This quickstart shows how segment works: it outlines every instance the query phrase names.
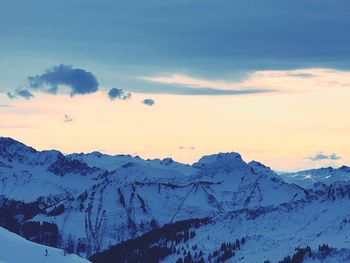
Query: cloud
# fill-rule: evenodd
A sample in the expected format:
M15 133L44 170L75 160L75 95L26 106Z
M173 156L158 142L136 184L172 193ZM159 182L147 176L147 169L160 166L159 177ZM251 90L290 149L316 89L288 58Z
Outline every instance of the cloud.
M69 123L67 122L72 122L73 120L69 115L65 114L64 117L64 122Z
M34 55L38 55L31 50L40 50L41 55L55 49L58 56L62 55L76 59L84 57L92 57L97 61L105 61L111 64L125 65L129 68L135 66L137 72L143 67L146 71L155 67L160 70L172 71L181 70L190 71L203 76L210 74L216 77L236 70L252 71L266 69L284 69L308 67L317 67L350 68L350 38L348 33L350 0L328 1L301 1L289 0L281 1L247 1L243 0L231 1L220 1L220 6L211 0L203 0L200 5L189 5L187 1L166 1L154 0L151 7L148 1L138 1L137 13L133 8L133 2L124 1L122 7L119 1L107 1L109 4L101 5L100 1L89 1L89 9L82 9L83 0L76 0L80 4L58 6L53 3L42 4L38 1L26 7L27 11L17 18L13 24L14 11L22 7L18 1L2 2L1 25L10 32L22 33L23 37L12 38L10 34L2 33L1 39L13 44L6 47L16 55L16 48L22 43L25 35L27 51ZM252 12L252 2L259 12ZM81 13L81 19L76 21L76 13ZM43 36L51 36L48 42ZM39 21L45 21L45 27ZM71 29L68 34L67 28Z
M288 73L287 75L291 77L307 78L314 78L318 76L316 74L306 73Z
M155 103L156 102L152 99L145 99L141 102L144 104L149 106L153 106Z
M277 90L265 88L250 88L240 82L225 81L219 80L211 80L199 78L196 78L184 75L179 75L176 74L168 76L144 77L140 78L142 79L156 84L163 84L157 91L154 87L152 90L153 93L178 94L179 95L207 95L211 96L230 95L237 95L252 94L272 92L277 91Z
M110 89L108 93L108 98L109 96L110 100L120 99L122 100L126 100L131 98L131 93L127 92L126 93L123 89L113 88L111 89Z
M29 76L28 79L29 87L35 89L39 89L52 94L56 94L58 90L58 85L64 85L70 88L70 96L88 94L96 92L98 90L99 84L96 78L92 73L80 68L74 68L69 65L60 64L62 65L55 66L44 73L40 75L33 76Z
M320 152L318 153L313 156L306 158L312 161L330 160L334 160L333 161L341 159L342 158L334 153L330 154L326 154L322 152Z
M8 92L7 95L10 99L16 99L20 97L28 100L34 97L34 96L31 92L26 89L17 89L12 93L13 92Z
M159 85L159 83L155 83L155 85L149 85L148 83L144 83L144 85L141 83L138 88L129 88L135 92L147 94L167 94L178 95L201 96L212 96L235 95L240 95L259 94L276 92L280 91L277 89L267 88L263 88L229 89L209 88L193 87L189 87L180 85L170 84L163 84Z
M345 87L350 87L350 71L338 70L323 68L305 68L294 70L266 70L253 72L243 79L238 80L234 78L229 79L207 78L203 78L182 74L157 75L149 77L140 77L141 80L146 80L145 85L133 85L136 87L144 87L146 90L134 90L138 92L151 93L177 94L186 95L228 95L261 94L276 92L288 94L297 91L305 91L334 90L337 88L341 89Z
M192 151L196 149L196 148L192 146L190 147L183 146L179 146L179 150L191 150Z
M216 80L206 79L188 76L189 75L173 74L172 75L166 76L143 77L141 79L152 82L156 82L166 84L172 84L184 86L189 87L207 88L220 89L232 89L237 88L237 82L230 81Z
M212 96L231 95L238 95L255 94L271 92L275 92L275 90L264 89L260 89L230 90L221 89L209 88L192 88L188 87L184 88L179 87L172 89L168 89L166 93L168 94L187 95L192 95L194 96L199 95L197 96L203 95Z

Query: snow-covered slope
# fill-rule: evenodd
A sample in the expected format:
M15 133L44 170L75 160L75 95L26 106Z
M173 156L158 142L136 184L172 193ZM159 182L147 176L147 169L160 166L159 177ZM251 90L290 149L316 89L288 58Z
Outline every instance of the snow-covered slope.
M87 258L97 252L101 252L116 244L134 239L180 221L189 221L201 218L210 218L209 222L197 228L195 237L189 238L203 249L202 253L207 253L233 237L241 239L246 237L246 242L233 261L252 262L267 260L281 260L295 250L295 246L316 246L328 239L330 245L335 247L334 256L339 257L347 253L345 244L349 242L347 235L339 234L340 220L350 221L348 202L350 185L345 181L349 167L334 168L331 181L328 176L330 169L317 170L318 178L315 185L303 175L284 174L283 179L269 168L256 161L245 163L238 153L222 153L205 156L192 165L181 164L169 158L161 160L145 160L127 155L119 155L111 156L95 152L87 154L72 154L65 156L57 151L38 151L10 138L0 138L0 225L22 235L32 241L67 249ZM167 262L175 262L179 258L172 253L163 259ZM279 253L270 252L275 246ZM195 244L190 243L181 245L190 247ZM175 250L184 250L176 244ZM348 230L347 224L341 227ZM305 191L304 184L310 188Z
M322 183L328 185L338 181L350 181L350 167L346 166L342 166L339 168L334 168L330 167L296 172L292 173L281 173L280 176L287 182L294 183L301 186L306 188L310 188L314 183Z
M162 160L158 159L149 160L144 160L139 157L138 156L134 157L130 155L109 155L103 154L99 152L92 152L86 154L82 153L76 154L71 154L67 155L68 158L74 160L78 160L87 164L91 167L96 167L110 171L116 170L129 163L133 163L151 167L156 168L163 169L172 170L186 174L193 173L193 168L189 165L184 164L176 162L170 158L166 158Z
M40 152L10 138L0 138L0 195L4 195L8 198L17 200L34 201L40 197L64 199L73 194L75 194L95 183L99 175L103 174L103 170L89 167L87 164L76 160L70 160L61 153L57 151L44 151Z
M31 242L17 235L10 232L4 228L0 227L0 262L13 263L20 263L24 262L29 263L39 263L43 262L52 263L84 263L90 262L87 260L72 254L64 256L64 251L59 249L45 246ZM47 249L48 255L45 255Z
M63 201L55 206L45 209L45 213L40 214L33 218L33 221L57 223L63 237L73 236L75 240L83 240L87 248L87 255L107 248L111 244L134 237L170 222L199 217L210 217L230 211L250 207L276 205L283 203L306 198L307 194L303 189L295 185L288 184L283 181L269 169L261 164L251 166L243 161L238 153L223 153L215 155L205 156L192 167L191 174L185 174L173 169L166 169L163 165L155 166L144 163L131 162L107 174L96 184L87 189L79 195ZM51 213L61 207L60 213Z
M240 239L244 237L246 241L236 253L228 262L263 262L266 260L273 262L277 262L287 256L295 254L295 248L308 246L317 251L319 245L325 244L338 249L348 249L350 240L350 225L348 222L350 218L350 203L346 200L339 200L335 202L329 200L324 202L312 202L308 203L300 202L294 202L287 205L283 205L273 208L268 208L250 209L232 212L215 218L211 223L196 230L196 236L188 242L188 247L191 248L195 246L204 253L204 258L208 258L209 254L220 248L222 243L234 242L237 238ZM176 254L165 259L164 262L175 262L180 257ZM187 247L187 245L179 243L176 248ZM348 260L350 255L350 251L347 251ZM191 251L193 256L197 251Z
M186 238L185 230L169 226L159 239L155 233L150 234L139 242L131 242L117 246L104 253L92 257L92 262L112 262L111 258L123 249L123 257L136 259L143 257L142 247L144 243L148 242L147 246L163 252L157 254L161 262L177 262L181 258L183 263L190 253L191 262L278 262L289 256L293 256L296 252L296 248L305 248L310 245L312 254L305 256L305 262L350 262L350 204L349 199L350 185L343 185L342 191L338 185L330 187L339 191L331 191L333 195L324 194L303 200L295 201L274 206L247 208L220 214L210 219L206 224L194 224L186 230L190 233ZM325 245L330 246L330 250L319 251L319 245ZM289 262L302 262L300 261L285 261Z

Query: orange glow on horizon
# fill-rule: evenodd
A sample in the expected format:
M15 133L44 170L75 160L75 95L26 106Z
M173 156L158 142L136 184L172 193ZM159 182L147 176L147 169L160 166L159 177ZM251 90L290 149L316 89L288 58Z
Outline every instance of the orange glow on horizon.
M321 69L309 69L294 71L263 71L254 73L247 79L241 82L230 82L202 80L178 75L167 78L153 78L153 81L168 83L168 82L199 87L211 84L211 87L228 89L243 87L276 88L280 92L232 96L196 96L157 94L143 94L133 93L131 100L120 100L110 101L103 90L90 95L70 97L66 95L50 95L37 92L33 100L9 100L4 94L0 94L0 102L10 106L0 108L0 135L12 137L38 149L56 148L66 153L75 152L88 152L97 150L112 154L127 153L147 158L162 158L170 156L181 162L192 163L203 155L220 152L235 151L241 153L243 158L248 161L254 159L262 162L277 170L289 170L309 168L317 166L350 164L350 122L347 121L350 110L350 72ZM319 151L339 154L343 158L333 162L312 162L306 158ZM155 105L150 107L140 103L145 98L155 99ZM68 123L64 122L64 114L71 116L74 120Z

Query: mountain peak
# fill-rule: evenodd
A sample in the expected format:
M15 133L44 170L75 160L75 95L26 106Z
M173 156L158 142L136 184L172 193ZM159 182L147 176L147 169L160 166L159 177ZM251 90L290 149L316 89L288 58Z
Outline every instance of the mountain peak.
M8 137L0 137L0 147L6 147L14 145L22 146L27 147L26 145L12 138Z
M27 153L34 153L37 151L36 150L20 142L8 137L0 137L0 156L5 156L10 157L15 156L22 157Z
M250 169L248 165L242 160L241 155L235 152L229 152L227 153L221 153L210 155L204 156L197 162L193 164L193 167L198 169L208 175L224 174L232 172L234 170L239 169L241 170Z
M217 153L219 154L206 155L201 158L200 158L198 162L194 164L195 166L199 165L199 166L212 164L215 163L229 163L233 164L235 163L240 164L245 162L242 159L240 154L235 152L228 152L226 153Z
M161 164L168 165L174 162L174 160L173 159L168 157L169 158L163 158L165 159L161 160Z
M350 167L348 166L342 165L344 166L339 167L338 170L345 172L349 172L350 174Z
M274 177L279 178L279 177L270 167L266 166L263 164L257 161L254 160L248 163L248 164L251 168L253 173L269 177Z
M15 142L19 143L19 142L9 137L0 137L0 144L7 143L15 143Z

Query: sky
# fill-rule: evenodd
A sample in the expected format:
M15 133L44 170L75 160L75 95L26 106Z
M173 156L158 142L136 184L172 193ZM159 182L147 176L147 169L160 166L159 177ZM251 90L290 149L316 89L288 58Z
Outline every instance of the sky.
M28 0L11 1L3 0L0 5L0 136L11 137L40 150L56 148L65 153L99 151L110 154L130 154L148 158L170 158L191 164L204 155L220 152L239 152L245 161L258 160L278 171L290 171L328 166L350 165L350 124L348 116L350 109L350 2L346 0L326 1L302 0L274 0L200 1L188 0L112 1L70 0L50 1Z

